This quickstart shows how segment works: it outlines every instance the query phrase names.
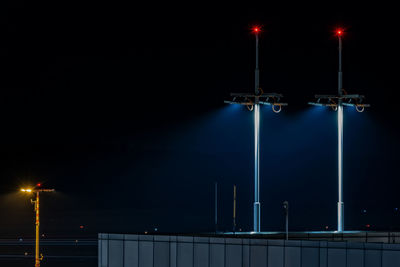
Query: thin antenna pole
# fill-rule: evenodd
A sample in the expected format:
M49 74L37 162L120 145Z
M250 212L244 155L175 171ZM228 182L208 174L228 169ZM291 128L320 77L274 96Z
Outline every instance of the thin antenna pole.
M218 184L219 183L215 182L215 233L217 233L218 229Z
M236 185L234 185L233 190L233 233L237 232L236 231Z

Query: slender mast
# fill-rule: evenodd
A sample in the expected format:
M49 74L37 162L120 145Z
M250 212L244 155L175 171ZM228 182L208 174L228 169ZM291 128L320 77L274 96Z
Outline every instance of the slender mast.
M39 247L39 229L40 225L39 216L39 191L37 191L36 194L35 208L36 214L36 218L35 222L36 228L36 232L35 249L35 267L39 267L40 266Z
M256 40L256 55L255 78L255 92L256 98L255 96L254 113L254 124L255 144L254 142L255 150L255 170L254 174L255 186L254 214L254 227L253 232L260 232L260 210L259 187L259 153L260 155L259 146L259 127L260 121L259 102L259 98L256 96L259 95L259 72L258 59L259 39L258 32L255 32Z
M342 32L340 31L338 32L339 50L339 59L338 82L338 93L339 97L338 104L338 112L337 116L338 124L338 227L337 231L340 232L344 231L344 213L343 190L343 106L341 97L343 93L342 80L342 40L341 36Z

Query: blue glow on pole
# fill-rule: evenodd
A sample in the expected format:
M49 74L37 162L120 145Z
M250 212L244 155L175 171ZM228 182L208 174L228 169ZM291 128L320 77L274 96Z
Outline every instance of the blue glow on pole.
M343 191L343 106L339 102L337 113L338 111L338 167L338 220L338 227L337 231L340 232L344 231L344 212Z
M338 136L338 206L337 210L338 214L338 227L337 231L340 232L344 231L344 213L343 190L343 110L342 99L339 99L338 104ZM342 40L341 36L343 31L338 31L339 51L339 59L338 82L338 95L342 97L342 88L343 88L342 84L343 80L342 71Z
M255 177L254 175L255 183L255 190L254 211L254 232L260 232L260 211L259 190L259 156L260 152L259 145L259 135L260 117L259 104L255 104L254 107L254 127L255 143L254 141L255 149L255 173L254 171Z

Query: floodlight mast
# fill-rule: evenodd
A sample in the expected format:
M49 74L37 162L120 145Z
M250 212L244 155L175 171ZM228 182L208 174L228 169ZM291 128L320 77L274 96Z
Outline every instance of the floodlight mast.
M317 98L317 102L309 102L310 105L319 106L324 106L329 107L338 112L337 115L338 139L338 191L337 214L337 232L344 232L344 213L343 190L343 106L348 106L355 107L358 112L363 112L365 107L370 107L370 105L363 103L364 97L363 95L353 94L347 94L344 90L342 84L342 36L344 32L342 29L337 29L336 34L338 37L339 46L338 83L338 95L315 95L315 98Z
M339 44L339 58L338 81L338 93L339 97L338 102L338 112L337 116L338 130L338 201L337 206L338 218L337 216L338 222L338 226L337 231L340 232L344 231L344 213L343 190L343 113L342 96L343 92L342 79L342 30L338 30L337 32Z
M259 52L259 30L257 27L254 29L256 40L256 55L255 78L255 93L254 118L254 126L255 144L254 142L255 150L255 158L254 162L255 166L254 165L255 170L254 175L255 184L254 215L254 223L253 232L260 232L260 210L259 187L260 182L259 177L259 156L260 152L259 145L260 141L259 134L260 117L259 110L259 97L256 96L260 94L259 77L259 68L258 64Z
M259 189L260 185L259 172L260 138L260 105L270 105L275 113L280 113L282 106L287 106L287 103L280 102L281 94L273 93L264 93L260 87L259 76L259 34L261 31L260 27L254 27L252 30L255 35L256 39L255 81L255 89L254 94L244 93L231 93L232 100L225 100L224 103L231 104L238 104L247 106L250 111L254 111L254 170L254 190L255 188L253 211L254 216L253 221L253 232L260 232L260 206Z

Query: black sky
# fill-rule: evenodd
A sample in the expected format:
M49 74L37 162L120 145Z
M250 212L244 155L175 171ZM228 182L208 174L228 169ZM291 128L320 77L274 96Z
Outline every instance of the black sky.
M365 183L358 183L360 197L355 190L349 190L345 202L359 203L349 207L351 225L358 228L365 223L356 213L365 207L372 211L369 220L379 227L387 229L394 226L392 209L400 205L397 190L399 185L396 164L399 132L397 99L399 62L398 19L390 6L369 7L353 5L331 10L327 7L308 6L288 8L245 4L238 6L187 4L138 5L134 4L46 4L12 1L0 9L0 112L1 116L0 155L0 211L8 217L0 222L0 233L14 235L30 233L32 212L28 199L13 193L23 184L41 182L60 191L56 196L44 196L44 227L54 235L76 233L79 225L84 224L91 234L98 231L131 232L150 230L156 226L162 231L206 231L213 228L212 210L213 182L218 179L223 189L221 201L230 207L230 188L234 182L241 184L242 228L249 230L252 193L251 127L248 132L216 132L225 123L240 131L232 122L215 122L215 115L224 107L223 100L231 91L249 91L253 89L254 38L250 33L251 25L262 25L260 64L261 70L261 85L264 90L282 92L290 105L286 110L285 128L308 108L307 103L315 93L335 93L337 86L337 42L332 31L340 26L346 29L343 57L344 87L347 91L365 94L372 108L362 115L374 122L362 124L350 135L360 154L348 155L362 166L373 166L364 172ZM307 179L301 192L296 190L271 196L275 208L263 221L270 220L263 228L281 229L280 201L289 198L294 202L299 201L297 229L317 228L323 225L335 226L335 157L332 153L321 166L330 166L332 193L329 197L321 195L317 202L332 204L326 212L311 209L309 221L300 218L302 213L307 213L306 203L316 203L304 196L322 189ZM222 134L243 136L237 141L250 143L229 155L229 144L214 143L207 136L224 136ZM211 173L224 173L223 168L230 168L229 160L220 166L221 154L243 163L243 169L228 178ZM307 150L294 151L284 146L290 155L275 163L274 168L285 169L284 160L310 154ZM230 208L221 213L223 227L229 228ZM300 125L296 129L293 135L304 135L305 128ZM287 175L276 186L282 188L289 182ZM346 176L355 176L360 170L350 169ZM334 131L330 143L335 154ZM312 158L303 164L315 165ZM305 180L305 172L295 174ZM289 143L280 139L281 146ZM381 172L385 177L374 177ZM204 171L190 176L199 169Z

